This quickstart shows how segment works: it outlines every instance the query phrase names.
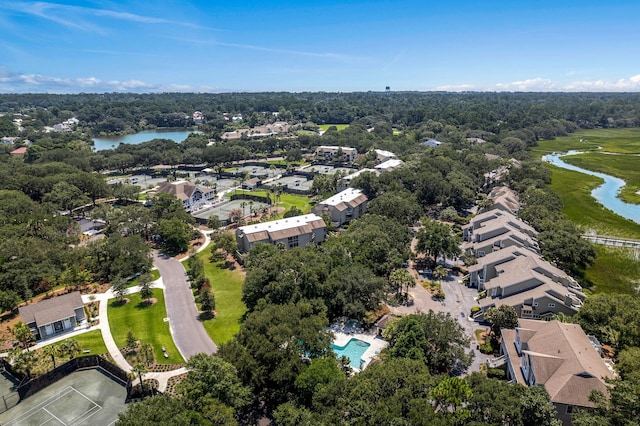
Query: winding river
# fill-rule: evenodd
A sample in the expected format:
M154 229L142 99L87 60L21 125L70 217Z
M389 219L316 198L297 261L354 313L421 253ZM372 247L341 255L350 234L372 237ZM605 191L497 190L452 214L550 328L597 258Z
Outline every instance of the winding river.
M617 195L621 189L625 184L624 180L598 172L588 170L574 166L563 161L561 157L583 153L579 151L568 151L570 152L558 154L556 153L544 156L543 160L559 167L578 172L598 177L604 180L604 183L593 190L591 194L599 203L619 215L640 224L640 205L627 203L618 198Z

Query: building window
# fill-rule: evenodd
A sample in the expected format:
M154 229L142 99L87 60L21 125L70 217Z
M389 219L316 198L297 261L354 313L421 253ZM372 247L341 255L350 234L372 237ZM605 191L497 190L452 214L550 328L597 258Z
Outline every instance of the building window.
M574 410L574 406L572 405L567 405L566 410L566 414L572 414Z
M288 247L291 248L298 247L299 245L298 236L291 236L293 237L288 237L287 240Z

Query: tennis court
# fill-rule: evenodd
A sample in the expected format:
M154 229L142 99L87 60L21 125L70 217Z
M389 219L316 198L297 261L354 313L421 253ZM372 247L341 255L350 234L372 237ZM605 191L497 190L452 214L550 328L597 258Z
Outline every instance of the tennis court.
M106 373L99 369L93 369L75 372L20 402L20 403L6 412L0 415L0 423L7 426L30 425L64 426L77 425L109 425L114 424L118 417L118 413L126 410L126 389L121 383L113 379Z

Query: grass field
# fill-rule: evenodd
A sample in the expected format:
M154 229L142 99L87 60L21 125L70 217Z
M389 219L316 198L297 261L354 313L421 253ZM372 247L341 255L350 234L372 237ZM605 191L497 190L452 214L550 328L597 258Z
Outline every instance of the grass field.
M245 304L241 301L244 276L240 270L232 270L225 267L225 262L209 262L210 253L210 249L205 249L197 255L204 263L206 277L210 280L211 288L216 300L216 317L203 322L205 328L212 339L217 345L226 342L235 334L239 331L240 325L240 321L246 310Z
M628 248L612 247L600 245L594 245L597 255L596 262L585 271L585 279L596 287L591 288L594 293L624 293L637 294L636 290L640 285L640 251Z
M89 332L81 334L57 343L59 345L68 340L76 340L79 344L81 350L89 349L91 351L87 354L81 353L77 356L89 355L93 355L106 354L108 351L105 344L103 339L101 330L94 330Z
M601 184L602 180L596 177L552 166L546 165L552 168L552 178L551 189L560 195L564 204L563 211L567 218L582 227L586 232L593 231L601 235L606 235L630 238L640 238L640 225L632 221L617 215L596 202L591 195L591 190Z
M321 124L323 125L318 125L319 128L325 131L327 131L331 126L335 126L339 132L340 131L343 130L349 127L349 124Z
M563 161L570 164L584 169L598 172L617 177L624 180L626 184L622 189L620 193L620 198L629 203L640 203L640 194L636 193L640 190L640 156L634 155L611 155L600 153L588 153L584 154L563 157Z
M313 206L313 201L308 197L300 195L296 195L292 194L282 193L280 197L280 201L274 206L285 208L285 211L290 209L293 205L299 209L305 214L310 212ZM240 190L236 192L239 194L243 193L256 196L267 197L267 195L273 198L274 194L270 194L266 191L250 191ZM232 194L224 195L230 197ZM282 217L282 214L279 216Z
M170 333L169 323L162 320L167 316L165 307L163 290L153 289L153 298L158 300L155 304L148 306L143 306L141 297L138 293L127 295L129 302L120 306L115 299L109 300L108 311L109 325L115 341L119 348L126 346L127 331L131 330L136 338L140 342L152 344L156 361L161 364L178 364L184 362L174 343ZM170 356L168 360L164 358L161 346L165 347Z
M569 150L592 151L599 151L632 154L636 154L640 153L640 128L623 128L621 129L598 129L582 130L567 136L557 138L553 140L548 140L540 141L538 147L533 148L532 152L539 156L553 152L565 152Z

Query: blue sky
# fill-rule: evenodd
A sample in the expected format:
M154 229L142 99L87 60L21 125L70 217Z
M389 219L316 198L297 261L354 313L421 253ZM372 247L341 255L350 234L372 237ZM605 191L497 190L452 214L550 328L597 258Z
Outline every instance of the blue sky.
M390 86L392 90L555 91L640 91L640 1L605 1L582 0L489 1L333 1L252 1L108 1L38 2L0 0L0 93L40 92L63 93L124 91L139 92L191 91L200 92L247 91L378 91Z

